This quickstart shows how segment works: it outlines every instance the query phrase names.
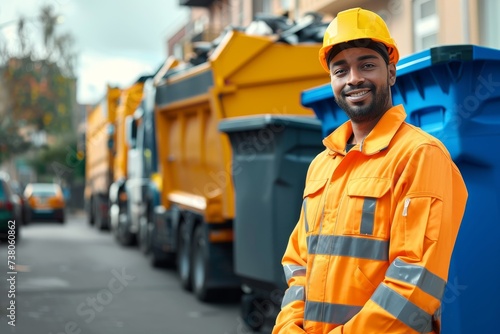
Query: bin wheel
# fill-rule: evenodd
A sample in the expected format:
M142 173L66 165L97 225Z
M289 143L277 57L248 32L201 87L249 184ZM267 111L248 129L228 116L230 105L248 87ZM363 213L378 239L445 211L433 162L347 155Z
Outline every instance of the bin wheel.
M192 284L194 293L197 298L202 301L209 301L214 298L215 290L207 288L207 277L209 256L208 251L207 239L202 226L198 225L195 230L193 240L193 262Z
M180 227L179 234L178 248L177 257L177 268L181 283L181 285L185 290L190 291L192 290L192 270L190 234L186 223L182 223Z
M259 305L260 301L258 298L251 294L245 294L242 296L240 310L242 319L246 326L252 330L256 332L260 331L264 325L266 321L266 316L258 309L257 305Z

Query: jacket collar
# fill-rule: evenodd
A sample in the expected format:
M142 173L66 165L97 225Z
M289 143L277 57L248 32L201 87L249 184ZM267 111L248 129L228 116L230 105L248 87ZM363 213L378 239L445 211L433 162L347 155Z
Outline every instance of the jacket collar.
M363 153L367 155L375 154L388 147L390 142L405 119L406 115L403 105L397 105L389 109L383 116L359 146L359 150ZM332 133L323 140L323 144L329 149L341 155L345 155L345 150L346 144L352 134L352 126L351 121L347 121L339 127Z

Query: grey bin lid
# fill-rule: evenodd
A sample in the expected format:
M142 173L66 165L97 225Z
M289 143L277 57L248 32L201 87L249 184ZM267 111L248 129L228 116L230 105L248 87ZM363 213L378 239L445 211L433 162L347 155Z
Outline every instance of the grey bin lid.
M313 116L308 116L288 115L288 116L269 114L261 114L263 115L236 117L227 119L220 121L218 129L222 132L229 133L261 129L271 125L275 125L295 128L315 130L321 129L321 121Z

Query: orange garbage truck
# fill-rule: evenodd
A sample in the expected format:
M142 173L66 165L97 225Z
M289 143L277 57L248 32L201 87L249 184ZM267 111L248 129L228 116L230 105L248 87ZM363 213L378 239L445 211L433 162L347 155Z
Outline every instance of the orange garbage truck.
M158 163L158 176L155 180L160 190L159 203L155 206L151 221L150 254L155 263L165 261L176 264L182 287L192 291L199 300L208 301L217 298L220 292L235 289L241 289L241 281L234 269L233 244L234 240L235 198L231 174L232 170L232 150L228 135L218 130L220 120L252 115L267 114L286 116L314 117L314 113L300 104L300 94L304 89L328 82L328 77L317 61L319 43L286 43L275 35L267 36L251 35L241 31L233 30L227 33L215 49L209 53L207 61L194 65L169 59L155 77L155 108Z
M105 96L87 115L86 124L85 168L85 185L84 194L85 210L87 214L89 224L94 225L99 229L105 229L109 227L109 188L114 179L114 172L116 133L115 129L116 115L117 110L121 93L121 89L108 86Z
M141 203L137 203L127 190L134 185L136 171L140 165L140 162L134 154L134 149L136 144L135 137L131 139L130 125L136 114L140 113L145 83L151 76L140 76L131 86L123 90L120 98L120 102L117 112L115 124L116 130L116 138L114 164L114 182L111 184L109 193L110 213L110 226L116 240L123 245L130 245L135 244L139 227L139 220L143 210L140 209Z

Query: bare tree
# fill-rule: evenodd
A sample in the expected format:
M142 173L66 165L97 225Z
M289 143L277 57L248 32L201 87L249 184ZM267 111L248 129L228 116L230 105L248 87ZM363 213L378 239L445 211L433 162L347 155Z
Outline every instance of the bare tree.
M50 59L53 49L55 41L54 41L56 37L55 30L59 17L55 12L51 5L45 5L41 8L41 12L39 16L39 19L42 26L42 34L46 55L45 53L45 58Z
M54 49L58 56L59 62L58 62L63 73L67 76L73 77L76 64L77 56L76 52L74 50L75 41L73 36L67 32L56 37L54 43Z

